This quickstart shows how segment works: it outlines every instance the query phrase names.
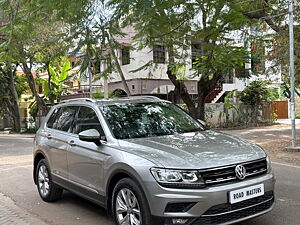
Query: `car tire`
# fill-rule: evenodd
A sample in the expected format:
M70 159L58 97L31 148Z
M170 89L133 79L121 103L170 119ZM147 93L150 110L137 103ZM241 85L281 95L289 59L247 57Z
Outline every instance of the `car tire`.
M45 159L41 159L43 160L40 160L37 166L36 173L37 188L40 196L45 202L53 202L62 198L63 189L58 187L58 186L53 183L49 165Z
M148 204L145 196L143 192L137 183L133 180L129 178L122 178L115 186L112 195L112 214L116 225L129 225L134 224L147 225L151 225L151 216ZM138 219L139 223L130 223L130 221L133 221ZM122 223L122 220L126 220L128 223Z

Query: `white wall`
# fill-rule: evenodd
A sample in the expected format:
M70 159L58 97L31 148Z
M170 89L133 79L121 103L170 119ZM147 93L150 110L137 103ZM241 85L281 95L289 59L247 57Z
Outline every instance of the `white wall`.
M130 59L130 64L124 65L120 65L127 80L128 79L142 78L161 79L168 79L166 72L168 64L167 63L168 59L168 55L166 51L166 61L164 64L158 63L154 63L150 66L142 70L133 73L129 71L135 70L141 67L149 62L153 60L153 50L147 47L140 50L131 50L130 53L131 61ZM194 72L190 70L191 68L191 50L188 50L188 57L184 60L188 63L182 75L186 77L190 77ZM110 81L120 81L120 77L116 70L112 74ZM121 51L116 51L118 58L122 58L120 56Z

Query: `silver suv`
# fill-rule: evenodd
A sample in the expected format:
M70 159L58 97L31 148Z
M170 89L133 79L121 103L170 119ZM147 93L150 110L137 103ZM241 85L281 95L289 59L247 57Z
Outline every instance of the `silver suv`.
M105 207L111 213L117 225L146 225L153 224L174 225L231 224L264 214L272 210L274 203L274 177L271 169L270 160L262 148L237 137L207 129L202 122L194 119L178 106L155 97L145 96L105 100L80 99L58 104L52 108L36 135L34 153L34 180L41 198L49 203L62 197L63 188Z

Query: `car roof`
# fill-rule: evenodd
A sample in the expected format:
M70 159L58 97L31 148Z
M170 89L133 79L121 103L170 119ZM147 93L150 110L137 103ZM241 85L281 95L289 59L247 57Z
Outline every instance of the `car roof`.
M157 97L153 96L132 96L128 97L110 98L105 99L101 99L85 98L76 98L63 101L57 104L60 105L66 103L76 103L93 103L99 105L97 106L113 105L118 104L137 103L157 102L168 102L170 101L163 100Z

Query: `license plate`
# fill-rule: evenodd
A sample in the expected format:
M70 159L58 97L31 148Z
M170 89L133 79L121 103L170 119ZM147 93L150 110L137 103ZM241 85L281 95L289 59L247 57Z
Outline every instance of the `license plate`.
M259 184L257 185L256 185L241 189L229 192L229 202L232 204L246 200L260 196L264 195L264 186L263 184Z

